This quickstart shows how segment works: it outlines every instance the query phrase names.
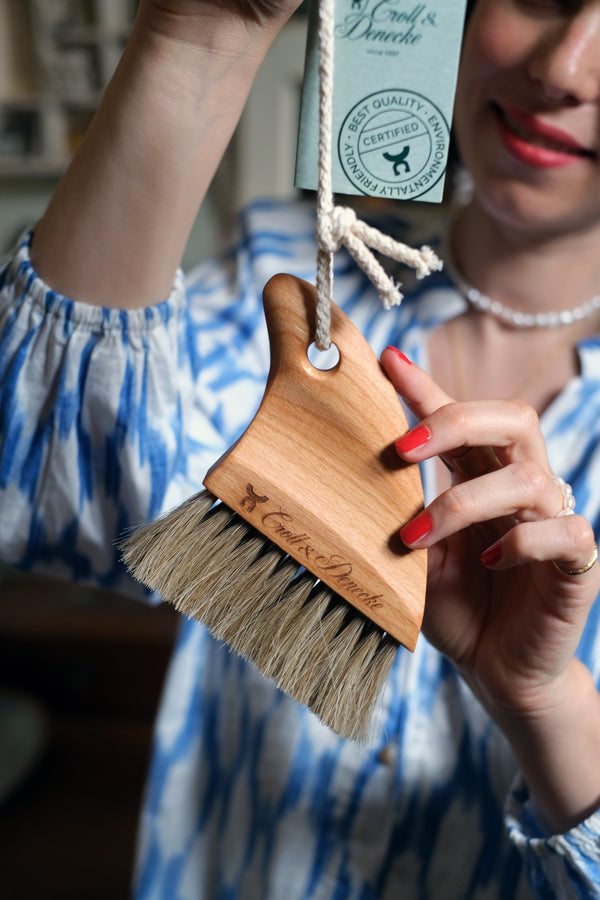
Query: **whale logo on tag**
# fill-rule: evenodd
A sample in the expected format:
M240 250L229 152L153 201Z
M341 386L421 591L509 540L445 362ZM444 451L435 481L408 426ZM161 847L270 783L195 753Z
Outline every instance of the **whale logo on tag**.
M361 193L385 197L414 199L428 192L444 175L447 162L450 134L448 124L439 109L425 97L417 93L401 89L388 89L373 93L354 105L345 118L338 135L338 153L341 165L347 177Z

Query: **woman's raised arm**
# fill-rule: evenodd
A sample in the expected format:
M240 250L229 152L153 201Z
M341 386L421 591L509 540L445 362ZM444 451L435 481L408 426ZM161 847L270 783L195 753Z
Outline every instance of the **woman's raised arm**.
M169 294L194 218L237 123L255 75L277 31L300 4L299 0L240 0L221 3L208 0L141 0L136 22L121 61L82 144L37 227L32 248L32 260L41 277L59 292L93 304L132 309L157 303Z

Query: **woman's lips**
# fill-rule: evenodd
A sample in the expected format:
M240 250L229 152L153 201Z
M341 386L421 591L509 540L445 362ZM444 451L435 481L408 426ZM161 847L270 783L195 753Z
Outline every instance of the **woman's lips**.
M584 159L596 159L596 154L583 146L569 134L541 122L531 114L511 107L494 104L494 108L502 141L509 151L518 159L528 165L539 168L556 168L574 164Z

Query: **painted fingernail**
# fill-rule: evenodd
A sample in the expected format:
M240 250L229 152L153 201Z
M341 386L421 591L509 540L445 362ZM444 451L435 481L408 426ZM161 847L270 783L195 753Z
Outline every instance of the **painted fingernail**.
M502 555L502 541L498 541L493 544L481 554L480 559L483 564L487 566L493 566L499 563Z
M397 348L393 346L389 345L386 349L391 351L395 353L403 362L409 365L412 365L411 360Z
M423 511L410 522L401 529L399 533L402 540L405 544L414 544L430 533L433 527L433 523L431 517L427 511Z
M426 444L431 439L431 433L426 426L420 425L395 441L395 445L398 452L403 453L411 451Z

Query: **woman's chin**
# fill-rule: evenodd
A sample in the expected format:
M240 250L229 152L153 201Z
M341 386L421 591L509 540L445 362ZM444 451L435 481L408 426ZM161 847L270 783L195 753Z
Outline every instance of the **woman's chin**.
M507 228L526 235L541 237L550 236L557 237L568 232L586 227L585 213L581 206L575 206L572 201L560 203L557 198L549 197L547 192L537 190L533 187L521 184L509 184L498 184L486 190L479 190L477 195L480 206L490 217ZM597 220L593 222L597 228Z

